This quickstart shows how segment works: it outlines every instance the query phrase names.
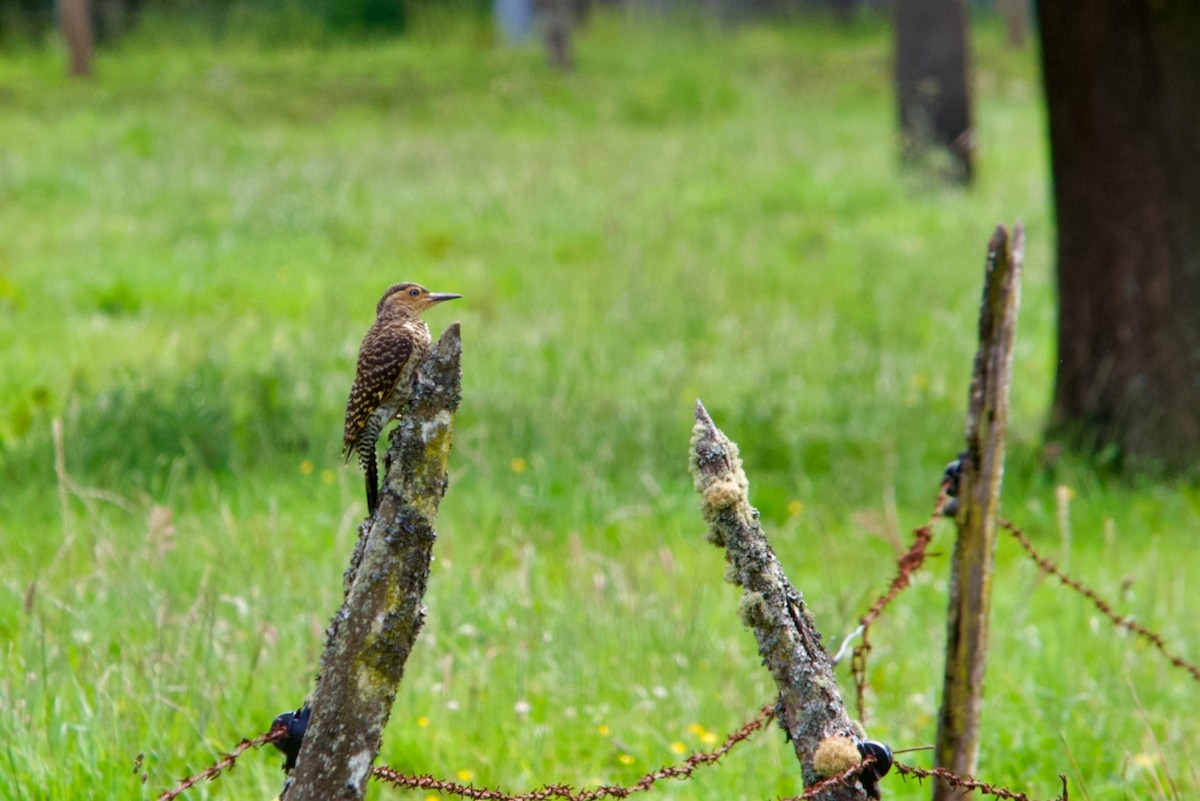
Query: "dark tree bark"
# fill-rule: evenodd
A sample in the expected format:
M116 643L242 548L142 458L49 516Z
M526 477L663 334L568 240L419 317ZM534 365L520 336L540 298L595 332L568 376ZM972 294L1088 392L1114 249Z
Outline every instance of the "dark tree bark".
M1183 470L1200 460L1200 4L1190 0L1059 0L1038 4L1058 228L1059 360L1052 415L1052 431L1079 446L1109 450L1124 466L1152 464Z
M903 156L907 162L922 162L934 148L945 148L951 159L948 175L953 180L968 184L973 176L970 96L968 86L969 62L965 0L896 0L893 13L896 36L896 75Z

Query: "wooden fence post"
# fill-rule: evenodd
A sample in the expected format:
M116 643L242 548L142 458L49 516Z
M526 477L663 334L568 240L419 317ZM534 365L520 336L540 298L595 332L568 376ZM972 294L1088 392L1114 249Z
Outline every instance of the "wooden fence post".
M959 775L974 774L978 755L981 711L986 664L991 589L1004 458L1015 323L1018 309L1024 245L1024 229L1019 221L1014 228L1011 249L1006 229L999 224L989 244L984 289L980 312L979 341L970 390L966 429L967 450L963 459L956 515L957 539L952 559L944 684L934 763ZM963 797L964 793L941 781L934 782L933 801L946 801Z
M311 699L312 714L295 767L282 796L285 801L362 801L406 661L425 617L423 602L436 535L433 527L439 503L446 489L453 417L460 399L460 334L457 322L446 330L422 364L410 409L391 434L387 458L388 468L376 515L360 529L360 538L345 577L345 602L331 624L315 692Z
M709 541L726 550L727 578L744 589L738 609L743 623L754 632L763 661L781 691L775 715L791 741L802 768L804 784L808 788L823 778L830 778L862 761L855 742L863 733L850 722L833 673L833 666L801 595L788 580L759 523L757 511L748 502L748 484L736 446L715 425L701 403L697 401L689 462L695 485L701 495L703 516L710 526ZM861 801L869 797L857 780L834 784L814 797L820 801Z

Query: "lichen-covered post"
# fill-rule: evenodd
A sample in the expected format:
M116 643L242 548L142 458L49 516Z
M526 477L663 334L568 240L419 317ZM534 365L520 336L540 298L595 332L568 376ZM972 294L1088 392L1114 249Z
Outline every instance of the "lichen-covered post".
M461 341L458 323L446 330L422 364L410 408L391 434L387 458L388 469L375 517L365 525L345 579L346 600L331 624L315 692L310 700L312 715L295 768L282 797L287 801L361 801L403 671L424 617L423 602L435 538L434 523L439 503L446 489L453 417L459 403Z
M1010 250L1007 230L1000 224L989 242L984 289L980 310L979 341L970 390L966 429L967 450L963 459L956 516L957 538L952 559L944 685L934 763L959 775L974 774L979 748L980 723L986 663L992 579L1003 468L1015 325L1019 302L1024 243L1024 230L1019 222L1015 226ZM966 794L943 781L934 781L933 800L938 801L961 798Z
M806 786L839 773L862 760L854 740L864 733L849 720L834 677L832 662L800 594L788 580L759 523L757 511L748 502L748 484L736 446L716 427L701 403L697 401L689 461L696 488L701 494L703 515L709 526L708 539L726 551L727 579L744 590L738 609L742 622L753 631L763 660L779 688L777 719L794 746ZM869 797L860 784L853 780L821 792L815 797L824 801L850 801Z

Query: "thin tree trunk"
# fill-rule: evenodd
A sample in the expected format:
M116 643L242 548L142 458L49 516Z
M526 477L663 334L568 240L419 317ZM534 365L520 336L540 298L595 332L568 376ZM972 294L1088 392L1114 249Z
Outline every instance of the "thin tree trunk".
M572 37L576 22L576 0L536 0L535 6L544 43L547 61L550 66L561 71L571 70L574 66L574 59Z
M1007 36L1007 44L1014 49L1023 47L1028 37L1029 21L1028 0L997 0L997 9L1005 21Z
M425 615L423 602L436 535L433 527L439 503L447 487L447 470L453 419L460 397L460 336L457 322L447 329L422 364L410 408L390 435L387 475L376 514L363 528L345 578L346 600L331 624L316 689L311 699L312 714L293 774L283 792L284 801L361 801L406 663Z
M59 0L60 25L67 44L69 60L68 69L70 74L76 76L86 76L91 74L91 66L94 43L90 4L89 0Z
M1151 3L1143 0L1060 0L1037 3L1042 40L1043 73L1048 106L1058 234L1059 356L1051 429L1070 441L1133 465L1151 463L1184 470L1200 459L1200 3L1184 0Z
M935 764L959 775L974 774L978 755L988 639L991 592L1004 455L1015 324L1019 302L1024 243L1023 229L1018 222L1010 249L1006 230L999 225L989 245L984 293L980 312L979 341L970 391L966 430L967 451L963 459L956 517L958 533L952 561L943 697L940 710ZM939 780L934 782L933 801L964 798L964 793Z
M900 123L902 156L909 163L923 163L935 149L943 149L950 157L950 167L945 173L953 180L969 184L973 174L971 111L969 87L969 57L965 0L896 0L893 11L896 36L896 76Z

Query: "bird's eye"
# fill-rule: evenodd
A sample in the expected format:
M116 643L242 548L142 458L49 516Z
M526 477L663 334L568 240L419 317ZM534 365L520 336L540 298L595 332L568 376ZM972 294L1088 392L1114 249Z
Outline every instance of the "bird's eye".
M418 289L414 288L409 290L409 294L413 297L417 297L420 293Z

